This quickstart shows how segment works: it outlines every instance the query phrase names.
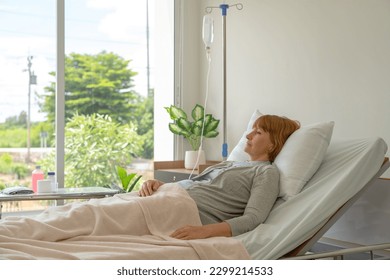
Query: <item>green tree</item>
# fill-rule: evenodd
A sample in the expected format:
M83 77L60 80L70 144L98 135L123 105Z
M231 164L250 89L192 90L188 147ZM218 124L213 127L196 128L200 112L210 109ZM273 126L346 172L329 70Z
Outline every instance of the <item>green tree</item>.
M136 124L138 134L143 138L144 144L142 152L139 156L145 158L153 158L153 92L146 97L140 95L133 90L133 77L138 74L129 69L130 60L125 60L116 54L103 51L96 55L82 54L72 53L65 58L65 114L66 120L71 119L74 114L83 115L100 114L109 116L120 123L125 124L131 122ZM47 94L38 96L41 100L40 107L42 112L47 112L48 122L54 124L55 116L55 82L45 88ZM53 71L51 75L56 76Z
M88 116L84 115L76 115L67 122L65 131L65 186L70 187L103 186L119 182L116 167L129 165L133 157L139 155L142 149L143 143L143 139L136 133L136 127L132 124L121 124L106 115L93 114ZM40 162L40 164L44 170L54 170L55 155L53 152Z
M103 51L96 55L72 53L65 57L65 119L69 119L75 114L83 115L100 114L109 115L114 119L121 123L125 123L135 120L134 114L137 108L140 97L133 89L133 78L137 73L129 69L130 60L126 60L116 54ZM55 117L55 83L53 82L50 86L45 88L47 95L42 95L41 111L46 112L48 117L48 121L54 123ZM49 74L55 76L54 71Z
M22 127L26 128L27 126L27 113L24 111L23 111L18 115L20 116L11 116L6 118L4 125L6 127Z

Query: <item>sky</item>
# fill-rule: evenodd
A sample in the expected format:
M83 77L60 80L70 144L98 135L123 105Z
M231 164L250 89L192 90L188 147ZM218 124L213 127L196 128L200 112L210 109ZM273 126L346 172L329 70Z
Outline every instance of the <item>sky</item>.
M37 84L31 86L31 121L44 120L44 115L39 112L38 102L34 93L44 94L44 87L48 86L53 79L48 73L55 70L56 60L56 18L56 0L0 0L0 122L4 122L7 117L18 116L20 112L28 110L28 99L29 81L27 57L32 56L31 70L37 77ZM67 55L72 52L81 53L96 54L104 50L115 53L126 59L131 59L130 68L139 74L134 78L135 90L145 96L147 92L147 80L146 73L147 67L146 46L146 1L134 0L65 0L65 51ZM149 29L151 34L153 27L153 0L149 4ZM153 72L153 51L150 55L151 76ZM153 88L153 81L151 77L151 85ZM149 45L153 44L152 37Z

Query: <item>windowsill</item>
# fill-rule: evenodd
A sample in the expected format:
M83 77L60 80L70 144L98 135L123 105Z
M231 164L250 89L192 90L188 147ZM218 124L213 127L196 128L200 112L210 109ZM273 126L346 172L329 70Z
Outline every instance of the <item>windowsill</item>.
M31 210L27 211L22 211L4 212L2 214L2 219L6 217L32 217L37 215L43 212L45 210Z

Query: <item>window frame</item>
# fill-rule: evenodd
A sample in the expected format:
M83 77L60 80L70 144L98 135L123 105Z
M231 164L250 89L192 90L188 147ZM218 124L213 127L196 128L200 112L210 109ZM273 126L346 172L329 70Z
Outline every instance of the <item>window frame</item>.
M59 188L64 188L65 152L65 0L57 0L56 7L56 24L57 22L56 31L56 76L56 94L55 103L56 113L55 126L56 136L55 140L56 146L55 148L56 152L55 163L56 175Z
M56 154L55 161L55 170L59 188L65 188L65 0L56 0L56 77L55 108L55 130L56 134L55 139L55 150ZM182 34L178 33L180 29L181 21L174 20L173 67L174 71L172 85L172 95L169 102L178 105L181 99L181 75L176 70L183 71L176 65L180 65L181 55L180 51L182 43ZM165 143L164 150L171 152L171 160L179 157L181 148L183 141L177 137L173 138L169 130L163 131L160 128L156 134L156 125L161 125L161 119L169 119L165 112L162 113L164 117L163 118L155 112L160 110L164 110L162 104L155 98L154 106L155 116L154 122L155 136L155 148L157 139L169 139L170 144ZM174 18L181 18L182 9L184 4L182 0L173 0ZM158 87L157 82L154 87L155 91ZM162 90L168 89L163 86ZM167 101L166 96L163 101ZM156 148L155 150L155 159L156 157ZM167 137L169 134L172 138Z

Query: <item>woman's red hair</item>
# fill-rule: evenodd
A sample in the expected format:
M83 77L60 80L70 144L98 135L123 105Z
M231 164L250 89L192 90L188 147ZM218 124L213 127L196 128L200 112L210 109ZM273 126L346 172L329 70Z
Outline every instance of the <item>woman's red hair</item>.
M297 121L289 119L288 118L274 115L263 115L256 120L253 126L253 128L259 129L260 128L265 132L269 133L271 142L272 142L273 146L268 153L269 159L272 163L281 150L286 141L291 134L300 128L300 123Z

